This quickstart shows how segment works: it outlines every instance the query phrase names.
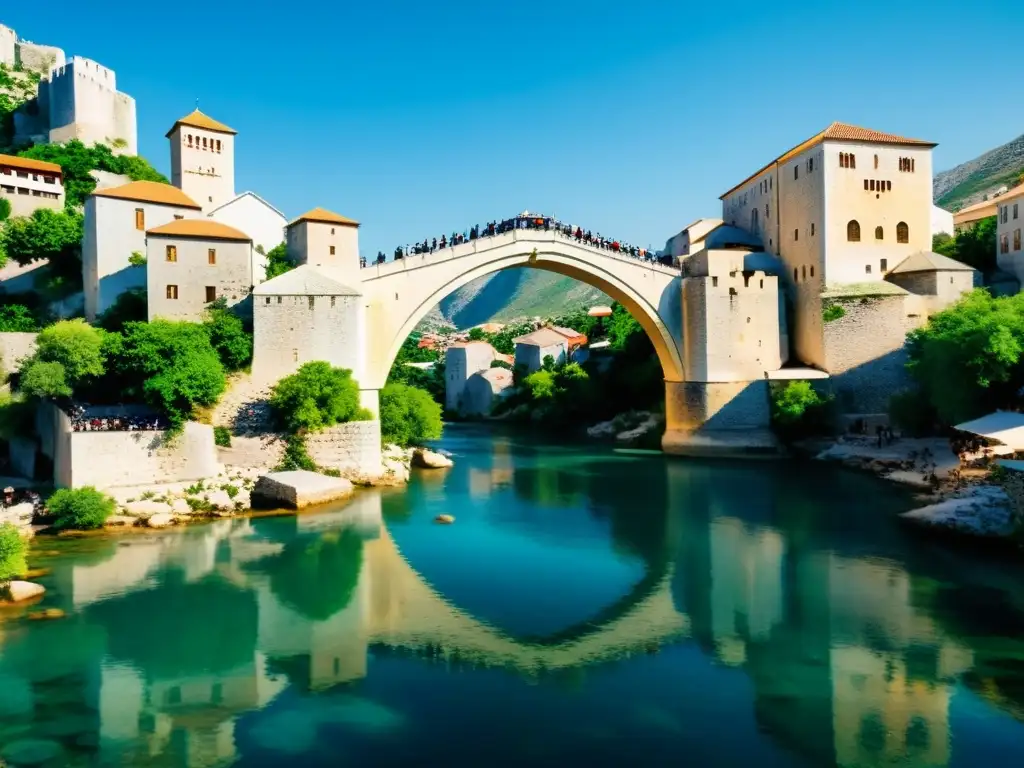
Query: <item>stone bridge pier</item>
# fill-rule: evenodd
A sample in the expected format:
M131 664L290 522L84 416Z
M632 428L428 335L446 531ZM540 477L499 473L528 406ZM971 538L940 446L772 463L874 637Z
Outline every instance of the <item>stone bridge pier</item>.
M684 277L679 269L592 247L555 231L518 229L433 252L360 268L354 223L299 221L289 226L289 254L296 240L298 267L255 288L253 300L255 344L253 376L264 381L275 381L312 359L351 369L362 387L361 404L372 412L379 413L379 393L403 342L427 313L449 294L475 279L508 268L536 268L565 275L597 287L625 307L649 335L663 370L666 392L664 451L682 454L733 453L770 448L766 373L780 366L778 279L760 272L742 273L742 256L692 257L688 262L698 265ZM326 230L349 229L333 245ZM297 225L309 230L293 237Z

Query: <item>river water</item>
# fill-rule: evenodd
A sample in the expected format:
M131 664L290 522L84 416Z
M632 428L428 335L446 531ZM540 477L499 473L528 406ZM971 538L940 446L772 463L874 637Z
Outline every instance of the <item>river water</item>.
M946 543L922 540L893 520L912 500L877 479L818 464L698 462L554 444L454 427L440 443L457 457L452 471L418 474L407 490L360 493L353 502L300 516L221 521L176 531L71 540L38 539L32 563L52 570L39 580L49 589L41 606L66 610L64 619L34 622L18 611L0 614L0 756L12 765L243 766L435 765L952 766L1024 765L1024 567L1008 557L956 551ZM440 512L456 516L454 526L431 522Z

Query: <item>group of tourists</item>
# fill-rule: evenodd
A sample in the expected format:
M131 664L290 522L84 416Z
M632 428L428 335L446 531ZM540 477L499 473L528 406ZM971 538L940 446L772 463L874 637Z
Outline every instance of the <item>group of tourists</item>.
M652 251L613 238L609 238L577 226L566 224L546 216L525 213L518 216L500 221L495 220L484 225L476 225L460 233L456 231L409 245L396 247L392 255L395 261L414 255L430 254L446 248L456 246L485 237L491 237L518 229L550 231L581 244L651 262L659 259ZM378 265L386 262L387 258L383 251L379 251L375 261ZM363 257L360 266L366 266L366 261Z
M123 431L166 430L170 425L166 418L158 414L106 416L101 417L88 415L87 410L83 405L71 405L68 411L72 431L76 432L91 431Z

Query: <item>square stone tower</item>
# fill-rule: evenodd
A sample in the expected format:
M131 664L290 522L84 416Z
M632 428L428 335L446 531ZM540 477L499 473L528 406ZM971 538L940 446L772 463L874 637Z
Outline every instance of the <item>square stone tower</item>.
M286 226L286 246L289 259L296 265L309 264L316 267L331 267L335 275L346 285L357 286L361 283L358 236L358 222L322 208L315 208L300 216Z
M172 183L200 205L204 214L235 198L234 161L234 142L237 131L213 119L196 109L188 115L176 121L166 136L170 140Z

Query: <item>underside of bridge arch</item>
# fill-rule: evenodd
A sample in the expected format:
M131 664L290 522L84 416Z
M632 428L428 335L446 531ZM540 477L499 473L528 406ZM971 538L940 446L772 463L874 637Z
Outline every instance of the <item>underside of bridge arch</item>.
M667 382L680 382L685 379L680 346L670 327L671 318L664 318L658 313L664 289L652 291L651 286L635 287L621 274L635 270L636 275L654 272L639 263L635 265L610 257L585 258L561 252L543 252L534 247L538 244L527 241L521 251L481 263L467 264L464 270L451 269L460 259L392 274L364 283L364 290L371 289L376 296L376 303L383 312L396 312L399 322L378 322L381 318L370 318L370 356L366 386L375 389L383 387L390 369L404 341L426 315L444 298L473 280L510 268L533 268L546 270L570 277L597 288L623 305L638 322L651 339ZM416 281L416 300L403 305L398 281L398 276L405 276L402 287L407 287L410 281ZM661 282L671 284L672 277L660 272ZM609 266L598 262L604 259L610 260ZM678 284L670 288L678 291Z

